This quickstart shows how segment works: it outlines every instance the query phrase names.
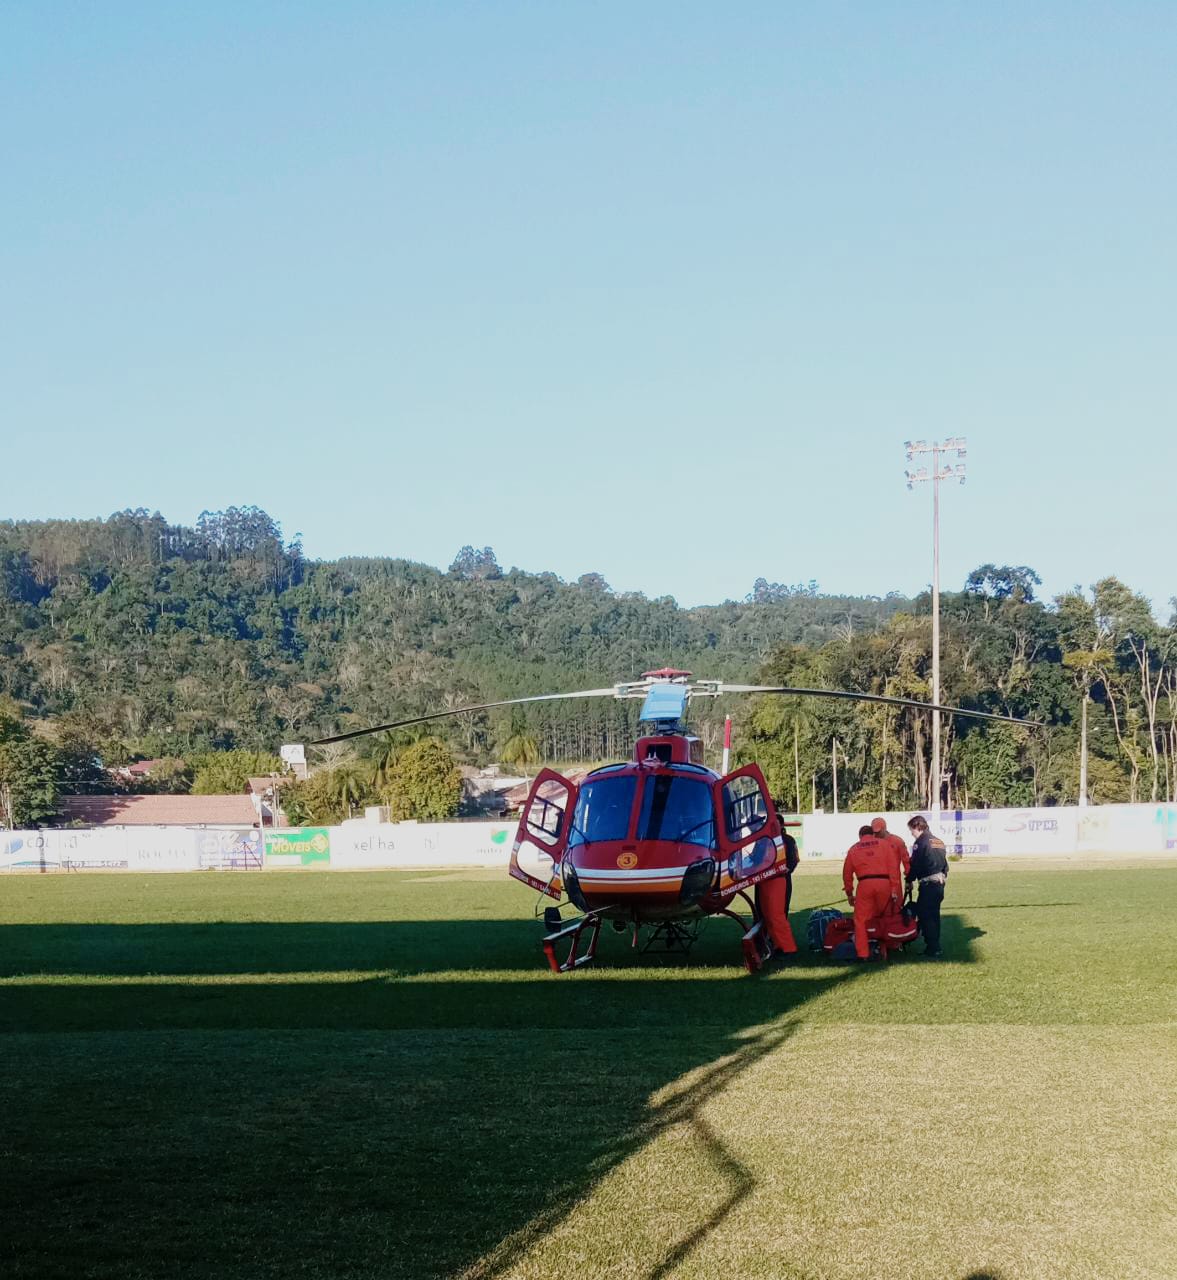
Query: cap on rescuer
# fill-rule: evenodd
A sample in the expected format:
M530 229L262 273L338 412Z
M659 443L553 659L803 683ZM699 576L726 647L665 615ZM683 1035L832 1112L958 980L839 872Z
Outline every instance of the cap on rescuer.
M885 820L881 817L877 817L872 820L870 825L873 833L878 834L884 832L886 828Z

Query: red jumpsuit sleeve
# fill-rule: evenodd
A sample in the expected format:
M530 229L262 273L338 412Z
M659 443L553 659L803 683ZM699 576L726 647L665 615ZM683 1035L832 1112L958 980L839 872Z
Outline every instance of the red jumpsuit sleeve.
M896 836L894 838L897 850L898 851L903 873L906 877L910 872L910 855L905 842L902 837Z
M847 853L844 860L843 869L843 882L845 894L849 897L853 892L853 868L852 857L853 849Z
M889 879L892 893L898 898L902 898L903 894L903 882L900 870L900 863L898 857L896 856L889 861L891 862Z

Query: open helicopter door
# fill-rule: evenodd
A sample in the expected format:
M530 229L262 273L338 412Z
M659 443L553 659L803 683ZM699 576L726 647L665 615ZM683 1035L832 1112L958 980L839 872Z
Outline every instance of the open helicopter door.
M558 901L562 895L560 870L577 795L577 787L561 774L545 768L535 779L521 811L509 867L510 875Z
M745 889L785 872L787 853L781 833L782 829L761 770L753 763L720 778L714 785L717 812L720 817L718 832L720 865L714 894L727 904ZM749 972L755 972L771 952L771 944L754 901L743 895L752 910L752 923L743 936L744 961ZM728 906L723 909L738 920L738 916Z
M749 764L721 778L714 785L717 809L721 817L719 825L719 846L721 861L718 889L725 896L784 871L786 854L779 821L761 770L756 764Z

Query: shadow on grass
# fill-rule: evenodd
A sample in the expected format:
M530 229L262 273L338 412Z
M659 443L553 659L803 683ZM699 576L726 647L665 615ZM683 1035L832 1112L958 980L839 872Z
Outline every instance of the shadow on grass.
M755 1178L704 1110L752 1066L787 1046L812 1001L844 985L873 981L881 965L806 968L764 982L737 969L651 973L613 939L614 966L557 977L541 970L537 928L525 921L471 920L372 924L53 925L5 927L5 974L66 976L0 984L0 1029L11 1032L102 1031L101 1036L24 1035L16 1041L21 1069L0 1076L0 1110L9 1118L8 1277L71 1273L74 1258L87 1258L86 1275L466 1277L493 1280L518 1267L610 1173L670 1129L681 1129L712 1170L715 1200L684 1212L675 1240L646 1248L630 1274L667 1280L755 1190ZM731 961L739 938L734 929L710 937L702 957ZM972 931L945 916L945 940L968 960ZM620 1225L619 1248L638 1250L643 1232ZM208 973L224 981L183 981Z
M943 960L950 962L974 963L976 959L973 944L987 934L986 930L975 925L967 924L961 916L950 913L942 916L942 931L941 942L943 950ZM922 947L922 942L918 940L912 945L914 954L919 955Z
M753 1191L756 1184L753 1175L701 1114L702 1107L757 1062L783 1045L802 1023L793 1018L782 1025L762 1029L741 1039L729 1038L732 1050L666 1091L666 1096L650 1103L638 1126L611 1139L602 1169L602 1176L673 1127L683 1127L702 1146L723 1199L646 1268L646 1280L665 1280ZM461 1272L469 1280L491 1280L507 1272L546 1238L593 1183L568 1195L556 1196L541 1211Z
M118 924L77 923L0 925L0 977L46 974L110 976L274 974L293 973L392 972L403 975L472 970L534 969L544 964L539 944L543 929L537 922L512 919L368 922L241 922ZM735 929L729 956L736 952Z
M989 904L970 905L968 910L972 911L983 910L1058 908L1059 907L1072 907L1084 905L1076 901L1056 902L999 903ZM972 1276L966 1280L975 1280ZM983 1276L978 1280L984 1280Z

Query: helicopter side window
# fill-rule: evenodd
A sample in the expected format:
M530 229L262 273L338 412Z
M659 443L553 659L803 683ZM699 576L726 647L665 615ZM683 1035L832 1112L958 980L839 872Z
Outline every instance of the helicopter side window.
M627 838L636 785L636 777L630 775L586 780L582 785L574 813L568 842L569 848L602 841L619 841Z
M637 836L644 840L665 840L698 845L708 849L714 846L715 818L711 788L705 782L677 776L657 775L645 779Z
M724 804L726 832L729 839L738 840L754 833L767 824L768 818L764 796L755 779L746 775L736 777L724 787Z
M565 810L562 805L537 794L529 808L527 818L527 826L535 834L553 840L558 839L561 832Z

